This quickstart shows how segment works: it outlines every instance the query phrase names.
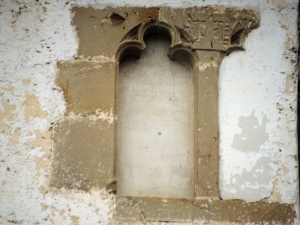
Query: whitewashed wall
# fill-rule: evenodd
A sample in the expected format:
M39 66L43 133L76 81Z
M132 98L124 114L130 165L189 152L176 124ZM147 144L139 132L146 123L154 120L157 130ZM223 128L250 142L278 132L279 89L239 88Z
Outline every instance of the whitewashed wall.
M0 1L0 167L0 224L106 224L110 221L114 204L113 199L100 190L93 190L88 193L67 190L55 191L49 187L51 172L51 125L62 116L65 109L65 104L62 94L54 84L57 60L72 59L76 54L78 45L74 29L71 25L71 17L70 8L75 5L87 6L92 5L102 8L112 3L107 0L97 1L88 0L76 1L7 1ZM243 199L250 202L265 198L286 203L295 203L298 197L297 176L296 102L297 80L296 62L297 50L297 0L218 0L187 1L173 0L155 0L149 1L133 0L127 2L127 6L165 6L178 7L216 5L255 9L261 13L261 26L250 33L246 40L245 47L246 51L232 53L225 58L221 66L219 87L220 86L219 116L221 137L220 144L220 185L222 199ZM124 1L119 0L112 2L116 6L124 6Z
M221 180L222 197L227 198L241 198L247 201L253 201L268 198L288 203L293 203L297 197L297 169L296 108L296 74L295 67L296 55L293 51L297 50L296 25L296 10L292 11L293 4L275 4L268 8L261 8L261 25L259 29L253 31L246 40L245 46L246 52L237 52L224 59L220 74L220 116L221 146L220 150L221 158Z

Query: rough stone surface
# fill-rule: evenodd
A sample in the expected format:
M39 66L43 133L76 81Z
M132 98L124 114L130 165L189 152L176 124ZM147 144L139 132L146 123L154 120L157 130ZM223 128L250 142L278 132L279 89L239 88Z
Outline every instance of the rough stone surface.
M63 91L67 105L67 109L66 114L72 113L84 115L94 113L99 109L104 112L108 112L114 110L115 98L115 70L116 70L114 62L110 62L111 60L104 59L94 58L93 61L87 60L79 60L59 62L58 65L59 72L57 76L57 83Z
M59 188L63 187L84 190L88 190L92 188L106 188L114 179L114 160L115 156L114 119L115 93L115 73L116 69L114 61L101 57L97 57L90 60L84 60L62 61L58 63L58 68L57 83L63 91L67 105L66 116L55 125L54 134L53 157L52 186Z
M129 224L112 221L114 201L110 196L98 189L83 192L75 190L54 190L50 188L52 157L52 143L51 134L52 124L62 118L66 111L64 97L55 84L55 79L57 72L57 61L77 59L78 40L75 29L71 24L71 16L74 16L70 10L74 6L86 6L95 5L100 10L113 3L107 0L45 1L12 1L0 1L0 44L0 74L1 97L0 110L0 157L1 183L0 224L96 224ZM297 74L296 66L298 45L296 20L298 0L245 1L241 0L171 1L127 1L115 0L112 6L140 6L155 7L163 5L177 8L212 5L221 5L229 7L250 8L260 12L261 20L259 28L251 32L246 39L245 46L246 51L232 53L223 60L220 70L220 97L219 101L220 147L221 158L220 171L220 190L224 197L245 199L246 195L248 201L256 201L257 192L264 193L258 198L266 198L271 201L295 204L298 195L297 176L296 108ZM236 142L237 138L252 137L248 130L239 127L240 121L247 120L245 124L262 126L266 114L266 132L269 139L261 146L262 140L259 136L253 151L241 151L230 146L238 146L242 139ZM270 160L269 166L262 171L259 159L263 156ZM197 224L242 224L231 222L201 221ZM257 173L255 179L248 183L246 179L250 171ZM177 223L153 222L154 225L179 224ZM286 224L300 224L296 219ZM267 184L259 185L262 178ZM267 171L268 177L264 176Z
M120 43L124 36L132 29L139 24L144 22L148 22L150 17L153 19L157 19L158 15L158 8L150 8L130 7L123 10L120 8L114 8L108 7L104 10L96 9L92 7L76 7L72 10L74 14L73 23L76 27L77 34L79 38L79 43L78 56L86 58L101 55L109 57L113 57L120 46L114 43ZM94 45L96 39L100 44L98 45Z
M248 203L238 200L214 200L210 199L206 200L199 200L195 202L185 200L175 199L144 198L132 197L128 198L118 197L117 200L117 206L115 210L117 220L132 221L174 221L205 224L205 221L210 221L214 223L219 222L231 222L241 224L251 223L256 224L291 224L296 216L296 214L294 206L289 204L272 203L263 201L254 203Z
M88 190L93 187L98 188L105 188L113 180L114 164L114 128L112 122L106 119L101 118L101 115L95 115L94 117L74 118L68 118L58 123L54 130L55 134L54 139L54 146L52 180L52 185L59 188L61 187L81 189L82 190Z
M197 117L198 118L196 128L197 146L195 164L197 171L195 183L195 197L219 197L219 160L219 140L218 117L218 90L219 66L224 56L224 53L213 51L198 51L197 53L199 57L198 69L197 92L197 106L198 110Z

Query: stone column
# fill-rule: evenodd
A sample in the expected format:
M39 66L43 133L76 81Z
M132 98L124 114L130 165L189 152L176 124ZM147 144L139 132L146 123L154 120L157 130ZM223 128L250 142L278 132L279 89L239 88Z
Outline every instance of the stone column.
M195 121L197 121L195 125L195 198L210 197L214 197L219 198L218 172L219 170L219 152L218 154L219 142L218 115L218 89L219 67L222 60L225 54L219 51L215 51L197 50L197 53L199 60L196 66L197 72L197 80L195 80L195 85L197 89L195 98L196 112L197 110Z

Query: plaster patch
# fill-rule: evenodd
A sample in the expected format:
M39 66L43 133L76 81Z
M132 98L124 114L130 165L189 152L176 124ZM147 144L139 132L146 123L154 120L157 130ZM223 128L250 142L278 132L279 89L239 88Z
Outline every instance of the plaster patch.
M27 122L29 122L30 118L33 117L33 118L36 117L48 119L48 114L47 112L42 110L41 107L41 105L37 97L33 94L29 94L29 92L27 91L25 91L25 99L23 103L23 106L25 106L25 117Z
M36 168L38 172L37 173L37 174L35 175L40 176L40 174L39 170L42 168L46 170L47 172L47 168L49 168L51 164L50 160L49 162L49 157L40 157L42 158L36 157L35 160L36 164Z
M13 85L11 84L7 87L2 87L1 89L5 91L7 91L11 94L13 95L15 91L15 89Z
M23 85L27 86L31 83L31 79L29 78L25 79L23 79L22 82Z
M65 213L65 209L62 209L59 213L60 216L63 216Z
M33 132L31 130L27 132L29 133L26 134L27 137L29 137L33 135Z
M282 170L285 174L286 173L290 170L284 165L282 166Z
M49 216L46 218L49 219L52 225L55 225L55 221L53 220L54 219ZM53 213L50 215L53 216Z
M9 138L11 139L9 139L12 145L19 143L20 133L20 131L16 130L17 131L14 131L13 135Z
M72 221L71 225L79 225L79 217L75 216L71 216L71 221Z
M47 193L48 193L45 187L41 185L38 189L38 190L43 196L44 199Z
M91 115L90 118L92 120L96 120L101 119L102 121L106 121L110 124L113 124L114 120L114 116L113 109L112 107L109 112L105 112L100 109L97 109L95 114Z
M283 201L280 199L282 199L282 195L276 188L276 187L278 184L278 178L277 178L273 181L272 185L273 183L273 190L271 194L270 199L274 200L273 201L279 202Z
M235 198L244 200L247 202L253 202L261 200L270 197L272 191L275 173L272 164L273 163L271 158L264 156L259 158L259 160L252 166L251 170L248 171L244 169L241 174L237 174L231 177L231 183L227 184L227 188L226 192L221 191L221 195L223 199L233 199ZM238 197L236 197L235 193L239 193Z
M207 63L208 62L202 63L200 61L199 65L199 69L200 71L204 71L208 68L214 67L218 67L219 66L218 63L215 62L215 61L211 61L213 62Z
M272 192L271 196L274 201L281 202L282 194L278 191L276 189Z
M284 44L286 49L289 49L291 44L293 40L290 36Z
M100 109L97 109L94 113L87 116L90 120L94 121L99 120L103 121L107 121L109 125L114 123L115 117L113 110L113 108L112 108L108 111L104 111ZM76 114L72 112L70 112L70 113L66 118L70 119L75 120L82 118L83 115L79 114Z
M35 138L35 140L31 141L28 142L28 145L32 148L38 147L42 147L42 148L45 152L49 153L51 148L51 135L49 131L41 132L43 131L38 130L34 130ZM31 133L32 135L32 131L29 131L28 134Z
M51 154L50 149L51 151L51 135L49 131L43 132L42 132L39 130L35 130L34 132L35 136L35 140L28 142L28 144L32 149L36 147L41 147L43 151L43 155L40 157L36 157L35 160L37 172L38 172L37 175L41 175L39 173L39 171L41 168L45 170L46 171L48 171L51 165Z
M254 110L251 115L245 117L243 116L239 118L238 126L242 129L241 134L235 134L233 138L233 141L231 146L235 149L244 152L259 152L263 144L268 141L268 133L266 133L266 124L268 120L266 115L263 116L261 125L260 123L259 125L258 118L254 116Z
M113 57L111 58L101 55L97 56L95 56L89 59L89 61L98 62L106 63L111 62L115 63L115 58Z
M16 116L14 112L12 111L16 109L16 105L12 104L9 104L9 100L5 100L5 99L3 96L1 99L2 106L2 110L0 107L0 132L7 132L11 128L9 124L9 122L13 120L15 117Z
M292 79L292 74L287 74L286 77L285 91L289 91L292 86L293 86Z
M47 210L49 206L43 203L40 203L42 211L46 211Z

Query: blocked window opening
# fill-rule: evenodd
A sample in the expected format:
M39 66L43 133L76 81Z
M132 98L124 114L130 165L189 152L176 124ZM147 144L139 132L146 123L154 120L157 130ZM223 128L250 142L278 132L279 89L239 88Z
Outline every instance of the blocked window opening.
M128 58L121 63L118 81L118 92L117 96L118 102L117 161L117 196L128 196L193 199L194 195L194 85L192 68L186 64L182 65L169 59L167 55L170 43L166 37L155 35L148 37L145 41L147 47L141 55L140 59Z
M78 7L73 9L74 17L72 22L76 27L79 40L78 59L58 63L59 72L56 83L62 88L67 104L66 115L54 126L54 140L52 185L57 188L65 187L86 190L93 188L105 188L108 193L116 193L113 219L120 221L140 221L141 223L159 221L167 221L187 223L197 223L204 221L211 223L219 222L279 224L289 224L296 216L294 205L276 202L262 201L251 203L240 200L222 200L219 196L218 172L219 158L218 146L219 142L218 121L218 87L219 67L224 55L238 49L243 49L242 45L247 34L259 24L259 15L251 10L212 7L171 9L167 7L157 8L138 8L134 7L97 9L90 7ZM163 145L157 141L165 137L166 131L177 132L176 144L180 142L180 138L185 138L181 132L185 129L172 129L164 130L165 126L156 126L154 122L150 124L153 128L153 141L143 137L147 120L134 115L142 110L146 116L150 111L150 106L158 102L167 104L156 105L158 114L163 115L167 112L163 109L168 105L167 109L188 104L183 100L172 103L176 93L170 101L162 94L172 90L173 78L164 83L167 76L161 76L157 71L156 63L150 65L151 60L140 67L144 59L133 61L133 65L124 64L121 69L131 76L133 67L139 68L131 80L145 82L140 84L134 83L130 87L138 93L128 97L126 102L117 96L119 80L119 62L130 56L140 56L145 47L144 38L154 34L165 35L171 42L168 53L172 59L177 59L178 62L189 61L193 69L192 84L194 81L194 88L188 88L180 95L185 96L188 91L194 90L194 121L188 121L195 126L194 134L189 137L194 137L194 163L188 164L195 168L193 185L189 191L181 190L185 194L194 189L193 200L189 196L169 195L180 187L167 182L180 178L180 184L183 183L181 171L173 170L173 164L178 166L177 158L173 159L173 146L166 146L159 151L166 153L171 160L163 164L160 171L155 169L160 160L159 155L153 155L159 158L141 155L143 147ZM133 169L123 162L124 169L128 174L122 175L117 158L125 160L118 151L118 138L125 139L129 135L139 137L128 142L129 150L135 150L131 145L142 146L136 148L138 157L131 160L135 163L142 163L141 168ZM124 123L129 123L128 116L133 124L139 122L139 126L130 124L132 128L123 128L124 136L117 136L117 127L122 119L122 103L132 111L124 111ZM161 177L161 183L171 189L170 193L152 185L156 177ZM150 169L155 166L152 177L145 173L146 161ZM129 184L123 189L130 190L134 187L138 187L138 191L122 192L122 184ZM139 105L145 96L150 104ZM148 80L144 78L146 70L152 73ZM154 48L147 41L149 55ZM170 119L177 118L176 113L168 112L173 115L165 118ZM157 45L161 50L161 44L154 40L153 45ZM172 173L165 173L164 168L169 168ZM161 62L163 57L157 56L157 62ZM147 146L140 144L148 141L151 145ZM172 65L176 74L180 70ZM142 179L130 180L138 175ZM165 72L167 67L163 67L159 71ZM142 185L136 183L145 178ZM181 78L174 75L174 80ZM162 120L165 124L169 120ZM169 65L165 61L164 66Z

